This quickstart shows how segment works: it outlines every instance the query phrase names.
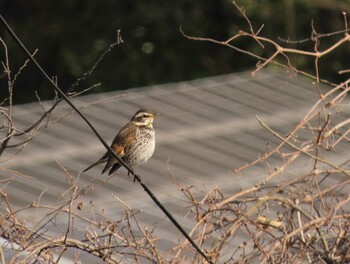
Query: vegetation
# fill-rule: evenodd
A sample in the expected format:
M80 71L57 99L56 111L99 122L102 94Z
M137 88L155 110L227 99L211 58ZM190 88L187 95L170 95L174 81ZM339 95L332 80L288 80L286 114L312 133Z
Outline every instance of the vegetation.
M76 262L85 255L94 256L108 263L117 263L127 261L158 263L210 262L215 263L350 263L350 217L348 207L350 196L341 193L349 188L350 177L347 159L344 163L330 158L339 146L348 144L349 118L341 112L341 105L348 93L350 80L346 77L349 72L345 60L350 38L346 12L333 17L333 10L321 8L322 20L328 19L326 27L339 20L339 27L319 29L320 13L316 13L312 1L286 1L271 4L261 1L246 1L245 10L238 3L214 2L203 5L185 2L142 5L122 4L115 12L114 3L109 2L103 5L81 1L79 6L67 1L34 5L41 12L34 21L21 21L29 27L18 31L32 49L40 48L36 55L46 70L58 72L58 83L70 88L67 97L75 96L85 89L77 85L65 85L74 81L95 89L85 78L91 75L90 81L100 80L125 86L175 80L188 74L188 79L248 67L254 62L253 76L267 66L276 67L310 78L320 97L310 106L310 110L289 133L282 135L259 118L260 125L281 141L278 146L268 150L256 160L236 169L242 171L262 163L269 165L269 158L275 157L282 163L267 171L259 184L245 188L238 193L224 194L218 189L208 191L179 185L179 192L183 193L189 208L187 216L195 222L189 233L193 243L183 240L169 251L162 251L156 235L139 221L138 213L119 200L126 209L120 219L112 219L95 210L91 202L91 215L80 215L82 205L76 202L77 197L91 191L95 186L83 188L77 184L74 177L62 166L67 178L68 188L62 195L63 202L48 206L36 201L28 201L28 206L14 210L6 192L6 185L13 178L1 179L2 208L0 218L0 236L14 249L8 263L56 263L67 254L73 254ZM40 83L35 84L35 72L28 67L17 51L14 61L19 60L21 67L12 62L13 48L10 37L0 38L3 55L3 85L6 89L6 98L0 106L0 114L4 124L1 128L0 156L11 148L21 151L31 140L33 135L40 136L44 121L49 125L48 116L63 99L55 97L52 108L43 113L42 118L25 128L17 127L12 108L20 91L20 79L38 89L41 98ZM285 171L305 157L309 159L307 170L291 179L283 177ZM29 224L21 219L20 212L34 209L48 212L40 222ZM132 23L130 31L137 44L124 37L125 44L115 45L121 41L114 29L107 32L110 25L117 27ZM309 8L318 17L307 27L300 20ZM102 25L91 22L91 18L112 19L112 12L125 14L125 23L120 16ZM175 17L182 17L182 29L167 27L165 22ZM58 23L46 23L45 16L64 18L68 24L61 28ZM281 183L273 188L265 188L266 183L281 175ZM54 52L44 44L52 42L53 47L60 42L64 48ZM233 249L232 244L242 233L246 241ZM46 229L49 224L57 228L61 236L54 236ZM60 32L55 40L43 37L53 31ZM275 36L275 27L286 31L285 36ZM172 42L164 37L177 34L178 41ZM126 84L118 79L124 77L123 72L132 81ZM122 71L113 74L104 70L116 67ZM81 239L76 237L75 229L84 229ZM297 28L309 28L311 33L298 33ZM60 226L54 221L60 217L67 221ZM83 20L73 16L82 13L89 19ZM2 248L0 246L0 259L6 263ZM41 33L34 37L33 28L41 29ZM27 12L16 6L13 12ZM15 136L17 145L8 145ZM172 10L164 14L164 5ZM327 83L327 89L320 89L322 83ZM277 22L287 17L285 25ZM213 26L211 17L220 23ZM81 35L83 27L89 36ZM61 6L66 6L66 12L62 14ZM342 6L340 1L330 7ZM7 7L10 11L13 4L7 3ZM227 26L226 19L235 26ZM329 2L318 1L320 6ZM240 20L240 25L234 23L235 19ZM199 245L200 250L194 248L193 244ZM12 171L15 176L24 176ZM163 18L155 22L154 17ZM107 47L114 48L111 53ZM34 39L41 40L34 44Z
M190 35L224 40L235 34L240 29L248 30L246 25L234 9L230 0L206 1L149 1L145 2L115 1L71 1L67 0L57 1L19 1L5 0L0 3L0 11L31 51L38 49L36 57L46 70L50 76L57 76L61 87L66 89L83 73L87 71L91 65L109 45L115 41L117 30L121 30L126 45L121 45L107 57L93 75L84 82L85 88L100 82L101 86L93 88L93 92L117 90L192 79L250 69L255 66L255 61L250 57L210 43L193 43L182 36L179 29ZM342 12L350 9L347 1L333 1L329 6L328 1L306 0L260 1L238 1L238 4L243 5L254 26L259 27L264 24L263 33L265 37L298 40L309 38L311 30L311 21L314 21L315 29L320 33L336 32L343 24ZM34 71L24 71L17 81L14 98L15 104L37 100L34 91L43 99L52 99L53 93L48 89L41 76ZM348 53L350 48L346 47L342 51L334 50L334 56L327 58L327 62L321 63L319 71L325 79L337 82L345 80L345 75L338 76L337 71L344 69L347 61L346 56L341 56L340 52ZM15 68L20 66L24 59L2 27L0 34L7 43L12 64ZM269 56L268 49L262 49L255 43L243 38L236 43L237 46L264 56ZM290 59L306 71L314 74L313 63L303 57L295 57L291 55ZM308 49L312 43L300 41L290 46L300 49ZM0 81L0 100L5 95L6 81L3 77ZM333 40L325 37L320 48L330 45Z

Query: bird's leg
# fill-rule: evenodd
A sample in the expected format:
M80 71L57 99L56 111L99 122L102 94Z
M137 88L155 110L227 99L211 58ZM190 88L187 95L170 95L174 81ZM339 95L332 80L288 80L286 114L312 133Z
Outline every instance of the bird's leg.
M136 180L135 172L133 168L131 168L132 170L132 172L128 171L128 176L130 176L130 174L134 175L134 179L133 182L137 181Z

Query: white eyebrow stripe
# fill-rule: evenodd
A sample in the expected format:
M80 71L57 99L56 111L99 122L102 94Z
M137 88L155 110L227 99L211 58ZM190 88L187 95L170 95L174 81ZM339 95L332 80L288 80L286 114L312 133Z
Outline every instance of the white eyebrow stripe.
M141 117L145 115L148 117L153 116L151 114L144 112L142 112L138 114L137 113L136 117Z

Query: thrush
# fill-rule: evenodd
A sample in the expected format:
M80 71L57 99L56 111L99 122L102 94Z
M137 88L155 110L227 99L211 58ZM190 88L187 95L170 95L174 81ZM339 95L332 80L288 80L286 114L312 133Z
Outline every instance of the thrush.
M146 162L153 155L155 147L155 131L153 127L153 120L159 113L153 113L145 109L141 109L136 112L129 122L123 127L120 130L114 139L111 145L112 150L126 163L133 168L138 166ZM109 170L109 175L118 170L122 165L113 156L108 150L100 159L85 169L84 172L102 163L107 163L102 171L102 174Z

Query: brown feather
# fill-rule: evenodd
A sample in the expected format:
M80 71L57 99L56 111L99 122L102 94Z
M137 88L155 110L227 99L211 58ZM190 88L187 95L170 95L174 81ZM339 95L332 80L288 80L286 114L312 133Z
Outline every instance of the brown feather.
M127 149L135 139L136 137L136 126L135 126L130 122L124 126L119 132L114 139L111 145L111 147L117 155L121 158L125 155L125 151L127 151ZM107 163L102 172L102 174L106 172L109 168L113 166L114 167L110 170L116 171L121 166L115 158L108 152L106 152L104 156L100 159L105 158L107 162Z
M120 130L112 142L111 147L116 154L122 159L125 155L136 140L136 131L140 125L146 125L142 123L144 117L144 113L151 113L145 109L141 109L132 117L131 121L124 126ZM102 172L102 174L111 168L109 174L110 174L119 169L122 165L107 151L100 159L91 165L82 172L84 172L102 163L107 162ZM158 114L147 114L153 118Z

